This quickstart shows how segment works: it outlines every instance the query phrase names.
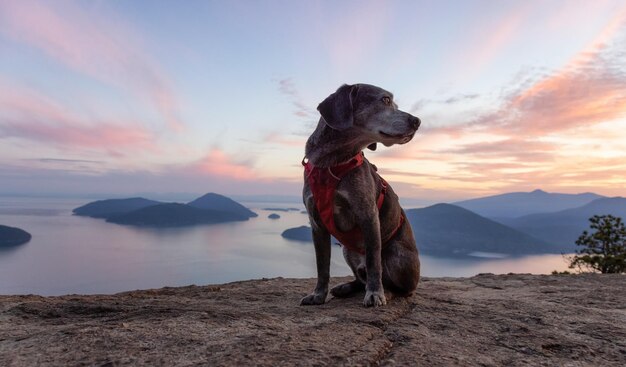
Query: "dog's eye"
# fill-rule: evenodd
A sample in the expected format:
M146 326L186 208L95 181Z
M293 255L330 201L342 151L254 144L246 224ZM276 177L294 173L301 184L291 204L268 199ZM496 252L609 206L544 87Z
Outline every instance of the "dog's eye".
M382 100L385 105L389 105L391 104L391 100L390 97L385 96L385 97L382 98Z

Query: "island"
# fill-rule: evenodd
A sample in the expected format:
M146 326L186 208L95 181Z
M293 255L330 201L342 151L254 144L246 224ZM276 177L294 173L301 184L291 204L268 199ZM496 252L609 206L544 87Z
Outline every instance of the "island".
M299 226L301 227L290 228L282 232L281 236L286 239L304 242L313 242L312 235L312 231L311 227L307 226Z
M105 219L111 223L144 227L176 227L244 221L257 216L257 214L228 197L213 193L208 193L188 203L165 203L142 198L112 199L101 200L89 203L73 210L74 215Z
M281 216L275 213L273 213L267 216L269 217L267 218L272 219L279 219L280 217Z
M258 215L241 204L225 196L214 193L208 193L186 204L199 209L206 209L227 212L250 218L259 216Z
M248 220L248 217L234 213L207 209L199 209L188 205L177 203L168 203L164 204L159 204L116 216L109 217L106 221L112 223L148 227L174 227L221 223Z
M72 214L79 216L85 216L95 218L100 218L105 219L127 213L147 207L160 204L161 202L138 197L133 198L98 200L74 209Z
M19 228L2 225L0 225L0 248L3 248L17 246L29 242L32 238L31 234Z

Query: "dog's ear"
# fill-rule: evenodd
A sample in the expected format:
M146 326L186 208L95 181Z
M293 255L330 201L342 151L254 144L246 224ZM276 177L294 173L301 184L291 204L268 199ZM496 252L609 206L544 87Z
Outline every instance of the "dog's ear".
M354 119L353 114L353 105L356 95L357 87L345 84L319 104L317 108L326 124L332 128L338 130L344 130L353 126Z
M377 143L373 143L369 145L368 146L367 148L373 151L375 151L377 147Z

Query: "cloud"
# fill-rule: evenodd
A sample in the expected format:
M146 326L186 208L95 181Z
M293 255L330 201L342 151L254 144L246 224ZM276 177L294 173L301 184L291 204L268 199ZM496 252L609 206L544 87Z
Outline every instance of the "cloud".
M277 81L278 85L278 89L280 93L286 96L290 97L292 105L297 109L294 112L294 114L299 117L305 118L309 118L316 115L316 111L308 106L303 102L301 97L295 86L295 84L291 78L285 78Z
M560 70L548 74L528 85L526 80L520 81L520 85L505 95L499 108L492 112L484 114L464 126L457 127L457 134L469 135L482 132L486 132L503 138L501 143L484 143L481 148L476 144L474 152L484 152L495 147L500 151L515 150L521 141L527 146L531 140L583 127L587 127L626 117L626 71L623 67L624 54L620 46L625 41L623 31L625 27L623 16L619 16L620 21L610 23L589 47L581 52ZM613 35L613 43L609 43L609 35ZM458 152L469 153L462 149Z
M478 98L481 95L477 94L460 94L455 96L454 96L447 99L443 101L443 103L448 104L454 104L460 102L460 101L471 100Z
M286 195L297 195L301 190L301 182L293 183L280 180L255 180L252 185L248 180L232 179L226 176L209 173L192 172L180 167L169 167L159 171L135 170L122 170L118 169L98 172L70 167L33 167L29 163L28 167L22 167L14 163L9 165L0 163L0 194L7 195L30 195L34 193L38 195L58 195L95 198L129 197L139 195L158 198L166 195L163 193L187 193L186 197L198 196L208 192L217 192L224 195L243 194L269 194L279 192Z
M468 156L499 158L507 158L523 162L528 161L532 162L547 161L557 152L558 146L553 143L537 141L535 140L531 141L515 138L507 138L503 140L464 144L459 146L451 147L446 147L434 153L442 152Z
M483 116L481 123L488 125L498 125L499 129L509 131L514 131L530 136L561 131L591 124L601 123L623 117L626 113L626 72L619 60L604 59L602 55L598 54L588 62L571 70L565 70L540 81L531 87L512 96L502 109L492 116Z
M291 136L286 136L282 134L275 132L271 132L264 137L263 142L266 143L270 143L273 145L280 145L288 147L294 147L303 148L306 142L306 138L302 136L295 137Z
M75 159L69 159L49 158L40 158L35 160L44 163L52 162L53 163L80 163L99 164L104 162L102 161L91 160Z
M64 65L73 71L113 86L133 91L137 96L152 103L166 124L174 130L181 130L184 125L179 116L179 105L178 98L173 91L169 80L153 59L146 53L139 36L117 17L105 17L94 11L88 11L74 3L64 1L51 3L28 0L0 1L0 31L13 40L35 47L51 58Z
M261 179L255 171L251 161L236 161L222 150L217 148L213 148L201 159L182 169L185 172L190 174L209 175L221 177L239 181L252 181Z
M152 151L156 150L155 142L156 136L150 131L131 121L104 121L91 118L87 118L72 112L49 98L31 90L0 84L0 138L16 138L55 146L61 150L91 149L120 154L120 149L126 151L148 150Z
M532 190L538 187L552 191L565 192L597 191L609 195L624 195L623 188L626 184L626 153L621 142L626 141L626 72L623 66L626 24L623 15L617 14L588 46L558 70L531 69L536 75L516 76L508 88L501 94L492 111L477 113L480 106L466 114L474 117L462 123L438 127L425 124L409 145L377 153L375 162L386 168L384 172L403 182L455 192L464 192L471 196L485 195L509 191ZM461 96L443 100L420 100L412 108L417 109L429 108L434 104L438 107L463 101Z
M622 46L626 40L623 32L626 28L626 6L606 26L585 49L572 58L561 70L551 73L528 86L523 83L519 88L509 93L498 111L482 116L473 123L473 128L488 128L503 134L514 134L532 137L605 122L624 117L626 113L626 71L623 66L624 54Z

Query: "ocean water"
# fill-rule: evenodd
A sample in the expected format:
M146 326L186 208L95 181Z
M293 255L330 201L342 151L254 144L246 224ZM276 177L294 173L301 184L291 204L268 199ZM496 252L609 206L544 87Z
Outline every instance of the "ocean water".
M215 284L241 280L275 277L288 277L303 278L316 276L314 248L311 243L289 241L281 237L282 230L308 224L307 216L299 211L277 212L282 218L275 220L266 217L273 212L262 208L303 208L301 204L269 203L242 203L259 214L257 218L242 222L169 229L151 229L117 225L98 219L73 216L70 211L89 200L38 198L2 198L0 200L0 224L22 228L32 234L33 238L29 243L9 249L0 249L0 294L37 294L44 295L81 294L107 294L130 290L174 286ZM472 276L481 273L524 273L547 274L554 270L567 270L566 263L561 255L543 255L512 258L486 253L477 253L476 257L468 259L440 258L421 255L422 275L427 277L460 276ZM343 276L351 274L337 245L332 248L331 276Z

